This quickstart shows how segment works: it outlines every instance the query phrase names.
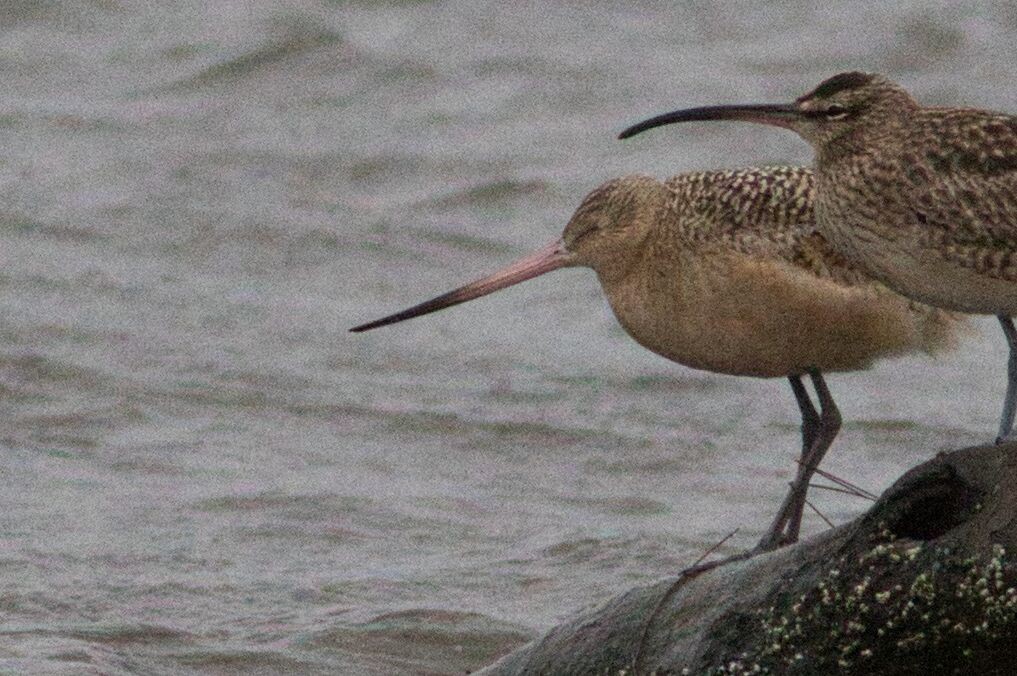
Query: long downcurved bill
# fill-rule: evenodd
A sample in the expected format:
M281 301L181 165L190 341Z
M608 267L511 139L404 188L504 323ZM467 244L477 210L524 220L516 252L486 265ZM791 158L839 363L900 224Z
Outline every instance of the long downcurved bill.
M414 306L400 312L351 328L351 332L362 332L406 320L443 309L490 294L496 291L568 265L571 260L571 255L565 248L562 240L558 240L511 264L500 271L430 300Z
M792 105L784 104L753 104L751 105L729 105L700 107L675 111L650 118L627 128L619 134L619 139L625 139L656 127L676 123L696 121L732 120L752 122L787 128L791 128L793 122L802 118L802 112Z

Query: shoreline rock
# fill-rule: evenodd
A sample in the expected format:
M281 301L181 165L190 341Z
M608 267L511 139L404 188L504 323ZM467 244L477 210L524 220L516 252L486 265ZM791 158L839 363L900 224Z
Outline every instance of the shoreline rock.
M866 513L855 520L790 547L749 559L732 561L703 572L684 574L631 590L555 628L483 670L483 674L826 674L1017 673L1017 444L969 448L942 454L904 474Z

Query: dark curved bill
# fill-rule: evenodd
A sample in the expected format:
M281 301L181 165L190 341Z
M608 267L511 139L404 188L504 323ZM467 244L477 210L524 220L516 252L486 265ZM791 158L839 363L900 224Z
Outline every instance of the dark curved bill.
M788 128L797 120L801 119L802 114L795 106L788 104L754 104L750 105L729 105L700 107L675 111L656 116L629 127L619 134L618 139L625 139L656 127L676 123L698 121L733 120L751 122Z
M351 332L360 332L399 322L440 310L487 295L496 291L571 264L572 256L565 248L562 240L557 240L495 273L430 300L394 314L351 328Z

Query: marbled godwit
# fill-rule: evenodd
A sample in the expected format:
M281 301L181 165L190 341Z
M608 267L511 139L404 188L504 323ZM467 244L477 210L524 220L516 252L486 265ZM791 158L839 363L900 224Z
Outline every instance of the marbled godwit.
M851 72L833 76L791 104L734 105L687 109L658 116L625 130L622 138L668 123L701 120L740 120L784 127L797 133L814 147L817 178L816 225L838 252L869 273L903 295L934 306L968 313L997 315L1009 346L1008 381L997 442L1011 438L1017 401L1017 335L1012 318L1017 312L1017 116L974 109L923 107L901 87L879 75Z
M809 481L840 428L840 415L821 373L865 368L877 358L916 351L932 352L951 343L955 320L947 313L913 303L860 274L835 254L815 231L813 221L814 180L811 171L793 166L679 175L663 182L642 174L611 180L589 193L570 220L560 239L494 274L406 310L350 329L358 332L409 319L476 298L561 267L582 265L594 269L618 321L637 342L674 362L732 376L788 377L802 416L802 457L791 489L758 548L765 551L797 539ZM801 378L807 373L818 395L818 411Z

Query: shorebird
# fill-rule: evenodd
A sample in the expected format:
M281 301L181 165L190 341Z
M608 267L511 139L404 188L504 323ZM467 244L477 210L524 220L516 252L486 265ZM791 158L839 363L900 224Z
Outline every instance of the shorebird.
M636 342L665 358L690 367L736 376L787 377L801 413L801 458L791 488L756 550L769 550L797 540L809 482L839 430L842 419L822 373L863 369L879 358L918 351L933 352L952 344L957 320L952 315L907 300L865 276L835 253L814 227L814 179L811 170L798 167L770 167L678 175L664 182L642 174L607 181L587 195L567 224L561 238L496 273L405 310L350 329L358 333L460 304L559 268L581 265L594 269L617 320ZM817 410L802 378L811 379L819 405Z
M1012 318L1017 312L1017 116L977 109L922 106L900 86L877 74L848 72L831 77L792 103L711 106L681 110L654 117L624 130L622 139L663 124L701 120L738 120L783 127L798 134L814 147L817 188L815 209L818 228L839 253L899 293L930 305L966 313L997 315L1009 347L1008 380L996 443L1012 439L1017 395L1017 335Z

